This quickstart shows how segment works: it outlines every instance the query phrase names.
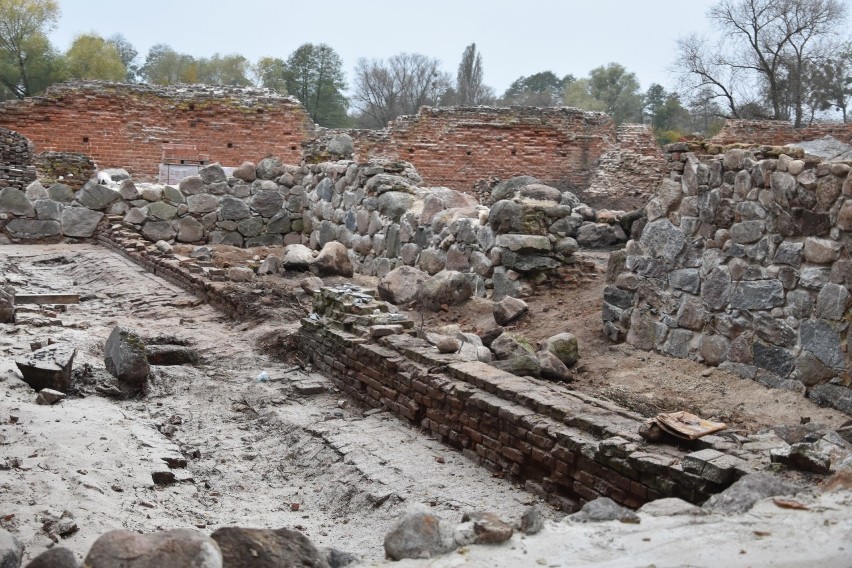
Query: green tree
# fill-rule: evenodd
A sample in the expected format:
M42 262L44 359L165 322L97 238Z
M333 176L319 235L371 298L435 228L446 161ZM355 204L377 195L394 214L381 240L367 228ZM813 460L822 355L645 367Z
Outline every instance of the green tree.
M61 59L51 45L47 35L55 26L59 16L59 8L56 0L0 0L0 86L0 97L5 98L13 97L22 98L37 94L61 77Z
M502 96L500 102L505 106L513 105L532 106L557 106L561 104L565 89L576 79L571 75L566 75L561 79L551 71L543 71L527 77L522 75L512 83Z
M852 42L848 42L834 50L834 55L821 62L814 71L814 80L815 84L814 93L815 102L818 109L824 111L834 109L841 112L843 122L848 123L848 111L849 105L852 100Z
M307 43L296 49L288 58L286 65L285 83L287 91L301 101L314 121L322 126L331 127L345 126L348 122L347 110L349 102L343 94L346 86L341 57L328 45Z
M606 111L606 105L602 102L598 100L591 94L589 80L588 78L582 78L571 82L565 89L563 99L563 103L567 106L573 107L588 111Z
M138 52L128 40L121 33L110 36L107 41L115 47L119 54L121 60L125 67L126 71L125 81L129 83L133 83L137 82L139 69L138 60Z
M465 48L457 74L455 94L455 102L459 105L477 105L488 104L493 101L494 97L493 89L483 84L483 71L481 54L477 52L475 42Z
M140 70L140 75L147 83L165 85L183 83L196 83L198 79L196 60L191 56L179 53L166 44L156 44L150 48L144 64Z
M221 56L217 53L208 58L200 58L196 61L197 71L197 81L204 84L234 86L248 86L252 82L247 78L250 68L250 63L244 56L237 54L232 54Z
M101 37L93 34L85 34L77 36L66 54L66 66L69 77L77 79L96 79L112 81L124 81L126 76L126 70L116 46Z
M267 56L259 59L256 64L252 67L252 72L257 86L264 87L282 94L287 94L286 81L286 73L287 69L286 62L279 58L275 58Z
M621 65L617 63L608 63L610 64L593 69L589 74L589 91L591 95L605 105L605 111L612 116L617 125L626 122L641 122L643 101L639 89L639 84L634 73L628 71Z

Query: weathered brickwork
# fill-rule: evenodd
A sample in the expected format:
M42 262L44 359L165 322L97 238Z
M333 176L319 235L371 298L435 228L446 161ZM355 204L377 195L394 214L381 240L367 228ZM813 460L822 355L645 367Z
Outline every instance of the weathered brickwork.
M572 108L495 107L458 107L438 108L422 107L417 115L400 117L382 131L356 130L345 131L355 140L356 157L361 160L379 157L404 160L413 163L427 184L448 187L461 191L470 191L476 181L496 177L504 179L518 175L531 175L546 183L562 188L581 190L588 187L602 154L621 150L640 155L653 155L662 165L662 155L654 143L651 131L643 127L618 130L610 117L603 113L587 112ZM654 184L644 176L630 179L634 188L652 188Z
M757 120L743 120L729 119L725 123L721 131L709 141L720 144L748 143L757 144L782 145L803 141L813 140L827 136L831 136L843 142L852 144L852 123L822 123L796 129L789 122L783 121Z
M166 143L194 144L199 151L210 155L210 160L236 166L247 158L256 161L273 154L291 163L298 163L301 156L301 144L313 129L313 124L299 101L263 90L208 87L198 85L169 87L115 84L100 82L75 82L53 86L42 96L0 104L0 125L20 132L32 141L37 152L54 151L82 153L91 156L100 168L122 167L138 178L157 175L162 153L162 145Z
M36 171L32 164L33 160L32 144L27 138L15 131L0 127L0 189L7 187L22 189L35 179Z

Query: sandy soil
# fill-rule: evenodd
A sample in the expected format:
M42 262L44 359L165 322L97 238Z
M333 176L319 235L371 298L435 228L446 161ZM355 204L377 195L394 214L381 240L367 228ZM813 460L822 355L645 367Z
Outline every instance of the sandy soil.
M295 372L287 362L272 359L258 349L259 338L298 324L291 308L267 311L263 319L236 324L187 294L100 247L74 245L34 247L5 246L0 264L22 292L79 292L86 300L62 313L22 312L19 325L0 325L0 525L18 536L27 545L26 558L31 558L52 544L42 526L44 521L70 511L79 529L60 542L82 557L96 537L114 527L143 532L180 527L197 527L208 533L227 525L298 528L320 546L332 546L372 560L383 556L382 540L393 520L411 503L425 503L445 518L459 521L463 510L490 509L508 519L518 519L524 508L538 500L385 412L366 412L346 402L324 377ZM155 367L149 394L136 400L118 401L95 396L69 398L55 406L36 406L34 393L20 378L12 360L40 340L71 341L78 349L74 367L103 368L103 343L115 324L127 325L146 336L171 335L192 345L202 357L198 367ZM173 470L180 482L164 487L154 486L151 473L169 469L164 460L187 459L187 467ZM319 382L326 388L323 394L302 397L294 391L296 383ZM272 377L268 383L254 380L263 369Z

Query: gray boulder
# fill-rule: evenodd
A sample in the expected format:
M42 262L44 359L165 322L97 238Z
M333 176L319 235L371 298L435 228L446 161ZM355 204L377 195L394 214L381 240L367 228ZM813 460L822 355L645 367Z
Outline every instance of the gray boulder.
M125 179L120 185L119 189L119 193L124 200L130 201L135 200L139 198L139 192L134 182L130 179Z
M178 187L183 195L196 195L204 193L204 182L201 177L197 175L193 175L184 178L179 182Z
M546 350L542 350L537 353L540 369L540 373L542 377L549 380L567 382L573 380L573 374L563 362L552 353Z
M16 188L6 187L0 191L0 213L11 213L18 216L25 217L31 217L35 216L35 210L31 201L24 192Z
M211 538L218 544L223 560L223 566L230 568L276 568L288 566L297 567L330 568L323 553L314 546L309 539L300 532L286 529L260 529L233 527L224 527L213 532Z
M517 335L504 333L491 342L490 348L498 360L492 363L493 366L510 373L520 376L525 376L529 375L536 376L540 374L540 365L537 355L527 340Z
M103 213L91 210L84 207L65 207L62 212L61 217L61 231L67 237L75 237L86 238L91 237L94 233L100 220L104 217Z
M26 196L32 201L44 199L48 199L49 195L46 188L42 185L40 181L36 180L29 184L25 190Z
M194 195L190 195L187 199L187 204L188 212L194 214L202 214L214 211L219 207L219 199L215 196L204 193Z
M3 529L0 529L0 568L19 568L21 564L24 547L17 539L14 535Z
M319 253L309 266L310 271L314 274L321 277L326 276L338 275L346 277L352 277L354 273L354 268L346 248L342 243L336 242L330 242L325 244Z
M729 513L743 513L747 511L758 501L765 498L782 495L792 495L798 492L800 488L779 478L774 475L766 473L753 473L744 476L722 492L712 496L705 503L703 507L714 512Z
M7 223L5 228L13 238L28 239L40 239L59 235L61 231L61 226L59 221L49 220L35 220L31 219L15 218Z
M263 217L270 218L280 212L284 202L283 196L276 190L260 190L252 196L250 203L252 208Z
M453 529L438 517L432 514L421 505L405 513L385 536L384 543L386 558L393 560L400 560L406 558L430 558L450 551L454 549Z
M154 242L162 240L167 241L173 239L176 235L171 223L168 221L148 221L143 226L141 230L142 235L148 240Z
M24 381L37 391L48 388L62 392L67 392L71 384L71 375L74 356L76 355L76 349L71 343L59 342L37 350L29 354L20 357L15 360L16 365L22 373Z
M491 200L494 202L515 197L523 187L532 184L540 184L539 179L527 175L523 175L510 178L499 183L492 188L491 193Z
M201 533L190 529L174 529L146 535L124 530L115 530L105 533L94 542L84 561L85 568L184 568L188 567L207 568L223 568L222 555L216 541Z
M526 314L529 308L527 303L522 300L510 296L506 296L494 304L493 309L493 315L496 322L499 326L504 326L521 317Z
M48 195L50 199L66 204L71 203L75 197L74 191L67 185L60 183L55 183L48 188Z
M355 150L354 141L351 136L344 134L339 134L330 139L327 145L327 150L333 160L347 160L352 158Z
M610 246L621 243L626 242L627 238L622 228L618 224L595 223L585 223L577 229L576 242L581 246L589 248L598 248Z
M139 335L127 328L117 326L112 331L104 346L104 360L107 371L125 385L135 390L141 389L147 380L150 370L149 364L146 353L146 347Z
M209 185L217 183L225 182L227 181L227 177L223 169L219 163L214 163L200 168L197 175L200 177L204 184Z
M569 367L575 364L579 358L578 351L578 342L576 336L570 333L564 332L555 335L545 340L542 346L543 349L552 353L567 366Z
M285 173L285 167L279 158L275 157L269 157L262 160L257 164L256 173L257 178L263 180L272 180Z
M222 218L226 220L239 220L251 217L251 212L249 207L243 200L227 195L221 199L219 205Z
M398 305L405 304L414 301L417 297L418 291L422 283L429 278L429 274L414 267L408 266L401 266L390 271L386 276L382 278L378 285L378 294L381 299Z
M39 199L34 202L34 206L37 218L40 220L60 220L62 211L65 207L63 204L49 199Z
M611 499L606 497L600 497L585 504L580 511L569 516L567 519L572 522L599 522L617 520L623 523L631 523L638 524L640 520L639 516L631 510L616 503Z
M410 210L414 202L414 197L408 193L396 191L389 191L378 197L378 210L380 214L390 218L395 222L399 222L403 214Z
M422 283L418 293L418 299L425 308L435 312L440 311L442 305L450 306L460 304L472 297L473 288L470 280L462 273L455 271L442 270Z
M205 234L203 225L196 219L193 217L187 216L180 219L176 239L181 242L187 242L189 243L203 240Z
M55 547L46 550L37 556L28 563L24 568L78 568L78 562L73 552L67 548L61 547ZM5 568L5 567L0 561L0 567Z
M291 244L286 247L284 256L282 259L282 267L286 270L292 270L305 271L314 260L313 253L307 246L300 244Z
M188 365L194 365L198 363L199 359L197 352L190 347L181 345L159 344L145 345L145 352L149 365L165 366Z
M113 202L121 198L120 193L107 187L100 185L95 180L89 180L77 193L75 197L78 202L85 207L97 211L104 209Z

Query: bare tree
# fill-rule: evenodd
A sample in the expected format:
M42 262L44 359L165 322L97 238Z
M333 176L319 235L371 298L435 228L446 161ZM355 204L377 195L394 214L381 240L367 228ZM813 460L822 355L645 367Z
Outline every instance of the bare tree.
M419 54L400 53L386 60L372 60L360 59L356 65L352 103L362 113L361 124L371 127L382 127L400 115L416 113L422 105L437 105L450 87L450 76L440 70L438 60Z
M481 54L477 52L475 42L465 48L457 73L456 88L456 104L463 105L476 105L487 104L493 101L494 93L492 88L483 84L483 71Z
M793 120L798 127L802 124L804 103L809 89L807 67L815 64L824 57L824 46L843 29L846 7L838 0L722 0L707 13L709 17L723 31L719 44L711 47L707 41L693 35L679 40L676 68L681 72L687 89L712 88L718 98L724 100L731 116L742 116L744 109L751 109L752 115L766 103L768 118Z

